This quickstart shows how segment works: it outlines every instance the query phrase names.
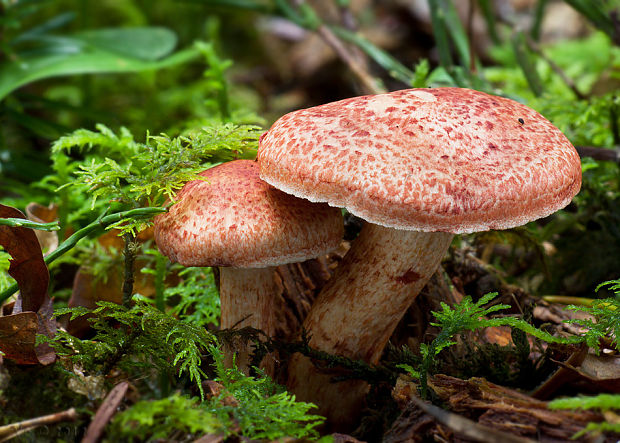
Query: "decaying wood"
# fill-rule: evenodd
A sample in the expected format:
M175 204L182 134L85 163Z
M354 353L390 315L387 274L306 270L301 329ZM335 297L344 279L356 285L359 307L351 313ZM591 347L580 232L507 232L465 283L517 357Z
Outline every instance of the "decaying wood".
M116 412L126 393L129 386L128 382L121 382L114 387L108 394L100 406L88 427L82 443L94 443L100 440L105 427Z
M433 435L438 433L445 434L446 430L440 425L435 420L432 416L424 412L413 403L405 409L389 430L384 436L383 443L397 443L442 440L433 438Z
M410 407L419 409L439 423L447 428L455 434L455 441L461 436L473 441L491 443L499 442L508 443L533 443L534 440L527 438L518 436L504 432L498 431L488 426L482 425L464 417L447 411L431 404L427 403L416 397L412 397ZM393 438L389 440L393 442L400 441Z
M329 279L349 248L349 242L343 242L338 249L325 256L305 261L301 263L293 263L276 267L275 279L278 291L275 295L274 307L276 312L275 331L274 336L282 340L294 340L300 332L301 326L317 294Z
M224 386L218 382L211 380L207 380L202 383L205 389L207 398L218 397L224 390ZM233 407L239 407L239 401L231 395L228 395L220 399L220 401L224 406Z
M517 391L491 383L482 378L475 378L464 380L442 375L436 375L429 380L429 387L444 401L448 404L453 412L471 416L478 415L478 422L520 435L525 436L542 438L564 438L568 439L577 432L583 429L588 422L602 421L603 417L599 414L587 411L577 413L570 411L552 411L547 408L547 403L530 397Z
M275 267L274 278L276 289L273 304L275 315L274 337L280 340L293 340L297 338L300 332L302 324L317 294L329 279L340 262L350 247L349 242L343 241L339 248L324 256L299 263L293 263ZM220 290L220 269L213 267L213 271L216 287Z
M192 442L195 443L224 443L222 442L231 443L259 443L259 441L250 439L246 437L240 436L227 436L219 434L209 434L200 437Z
M437 396L437 403L442 403L450 411L494 430L544 442L559 441L569 441L572 436L583 429L590 422L599 422L605 420L601 414L589 411L579 411L549 410L546 402L538 400L514 390L497 385L480 378L474 378L463 380L443 375L437 375L429 379L429 386ZM429 417L419 413L419 404L410 404L388 433L391 442L403 441L402 436L407 434L407 428L411 427L420 430L429 435L439 431L436 416L429 424ZM405 397L413 398L415 390L401 383L394 394L401 399L398 403L402 405ZM458 441L462 438L456 432L449 441ZM607 441L616 441L611 437ZM486 441L500 441L491 439Z

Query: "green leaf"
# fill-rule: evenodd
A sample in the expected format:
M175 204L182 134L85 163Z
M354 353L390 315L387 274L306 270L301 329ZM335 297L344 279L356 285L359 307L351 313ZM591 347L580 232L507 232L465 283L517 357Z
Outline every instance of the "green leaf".
M139 28L128 30L106 30L85 32L69 38L46 39L45 51L21 57L16 61L0 63L0 100L16 89L26 84L49 77L79 74L110 73L122 73L155 70L187 62L199 56L199 51L194 48L185 49L164 58L173 48L176 38L171 32L160 28Z
M545 10L548 2L548 0L538 0L535 7L533 24L532 24L530 32L531 37L536 40L540 40L540 37L542 25L545 14Z
M453 63L449 41L448 31L446 27L446 23L445 12L441 10L439 0L429 0L429 5L433 30L433 34L435 38L441 66L448 70L452 67Z
M35 229L45 231L55 231L60 229L60 228L57 222L43 223L32 221L26 219L16 218L0 218L0 225L15 227L23 227Z
M57 29L65 25L74 20L76 16L75 12L71 11L72 12L65 12L53 17L45 22L31 28L22 33L12 40L9 44L14 45L23 41L30 41L48 33L53 29Z
M494 44L500 44L500 38L497 29L497 23L494 11L493 6L489 0L478 0L478 6L483 17L485 21L488 31L490 37Z
M167 55L172 52L177 43L177 38L175 33L167 28L159 27L144 27L142 28L134 28L122 29L116 28L92 30L86 31L76 34L78 39L97 48L121 55L147 61L155 61Z
M446 29L453 43L462 65L464 68L469 69L471 65L469 43L467 33L462 24L455 6L453 2L445 0L439 3L441 4L440 9L443 13L443 17Z

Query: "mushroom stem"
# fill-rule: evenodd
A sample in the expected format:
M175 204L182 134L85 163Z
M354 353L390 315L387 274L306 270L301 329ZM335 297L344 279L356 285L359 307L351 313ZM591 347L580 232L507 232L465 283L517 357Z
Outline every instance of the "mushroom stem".
M274 278L275 266L262 268L244 268L220 267L220 285L221 319L220 323L222 328L234 328L252 327L261 330L270 337L275 333L275 321L273 309L274 297L278 289ZM246 372L249 368L251 347L247 346L238 348L236 360L237 367Z
M324 351L362 360L374 364L378 362L384 347L400 319L439 265L449 246L453 235L445 232L428 233L399 230L367 223L338 268L334 276L321 291L303 326L312 336L309 344Z
M377 364L385 346L399 321L439 265L451 242L453 234L441 232L427 233L394 229L367 223L336 271L319 295L303 325L310 336L310 346L330 353ZM314 402L319 405L319 413L326 416L330 422L340 424L356 418L350 408L358 404L367 387L354 387L355 383L347 382L339 388L329 383L329 376L319 374L306 359L298 357L289 366L289 387L301 400Z

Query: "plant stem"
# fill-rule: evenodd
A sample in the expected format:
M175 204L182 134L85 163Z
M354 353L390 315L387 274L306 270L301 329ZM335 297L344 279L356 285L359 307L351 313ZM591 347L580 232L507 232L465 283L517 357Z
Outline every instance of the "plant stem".
M140 208L116 213L105 216L98 219L76 232L59 245L60 246L44 258L45 264L50 264L65 253L71 249L83 238L94 232L103 230L110 225L125 219L131 218L136 219L149 218L160 213L166 212L168 209L157 207L151 207L149 208ZM18 290L17 283L0 293L0 303L2 303Z
M523 32L519 31L514 33L511 39L513 49L517 62L521 69L526 79L531 90L537 98L543 94L544 90L542 81L536 69L535 63L531 56L532 48L528 44L528 40Z
M135 240L135 234L130 232L123 235L125 245L124 246L124 279L122 289L123 296L122 299L122 303L124 307L129 308L131 303L131 299L133 294L134 274L134 265L138 246Z
M542 24L548 0L539 0L535 7L534 16L534 20L530 32L530 36L535 42L540 40Z
M120 345L112 355L106 358L101 370L101 374L106 375L114 368L124 355L128 354L129 350L140 333L139 325L134 325L131 329L127 325L123 325L124 329L124 337L123 341Z
M586 100L587 96L581 93L576 86L575 82L569 77L566 74L553 60L546 56L540 47L534 39L530 36L524 36L524 41L529 49L536 54L546 62L549 66L562 80L568 86L578 99L582 100Z
M410 85L413 78L415 78L415 73L401 63L389 54L375 45L359 34L351 31L342 27L332 26L331 31L342 40L353 44L360 48L365 53L384 69L394 78L408 85Z
M620 106L618 103L618 96L615 96L610 109L610 128L612 133L614 146L620 145L620 135L619 116Z
M293 8L284 0L277 0L276 3L282 14L295 23L300 26L317 33L320 37L337 55L342 60L361 83L363 87L368 93L376 94L387 92L367 70L363 63L347 48L341 39L331 28L324 24L311 5L303 0L296 0L293 2L298 9Z
M60 229L58 222L42 223L31 221L26 219L16 218L0 218L0 225L3 225L13 227L22 227L35 229L45 231L56 231Z
M336 53L347 65L369 93L378 94L386 92L385 88L379 86L375 78L370 75L358 60L356 60L349 50L345 46L341 40L326 25L322 24L316 30L319 35Z
M167 258L163 254L157 253L156 257L155 280L155 304L158 309L163 312L165 310L164 287L164 282L166 275L166 270Z

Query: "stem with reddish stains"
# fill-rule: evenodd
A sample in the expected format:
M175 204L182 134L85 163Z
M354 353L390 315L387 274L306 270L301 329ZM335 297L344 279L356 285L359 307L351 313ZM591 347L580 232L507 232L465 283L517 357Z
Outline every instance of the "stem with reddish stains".
M303 326L310 337L309 344L315 349L374 364L378 362L388 340L399 321L439 265L451 242L453 234L440 232L430 233L399 230L367 223L331 279L320 293ZM333 423L348 425L356 418L353 410L360 405L367 388L367 384L357 381L334 384L329 383L330 376L318 373L306 357L297 357L290 363L288 387L300 400L312 402L319 405L319 414L324 415Z

